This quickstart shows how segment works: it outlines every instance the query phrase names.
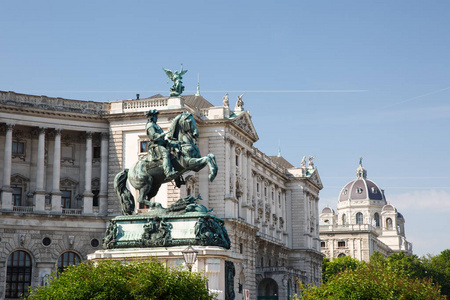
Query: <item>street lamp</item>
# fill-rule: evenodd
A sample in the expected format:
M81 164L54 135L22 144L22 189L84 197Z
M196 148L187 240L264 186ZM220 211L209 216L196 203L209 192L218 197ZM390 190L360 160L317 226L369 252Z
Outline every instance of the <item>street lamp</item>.
M192 270L192 267L196 260L198 252L190 245L189 245L186 249L182 251L183 256L185 264L186 264L190 271Z

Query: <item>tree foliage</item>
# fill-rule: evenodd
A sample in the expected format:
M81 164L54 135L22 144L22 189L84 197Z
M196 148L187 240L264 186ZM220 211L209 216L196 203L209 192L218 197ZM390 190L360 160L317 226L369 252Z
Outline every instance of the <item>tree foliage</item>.
M388 300L407 299L416 300L446 299L446 296L441 296L440 291L430 280L422 279L405 275L404 272L400 272L393 269L363 263L355 269L348 268L341 272L329 278L328 282L319 287L310 287L304 294L302 299L311 299L315 300L324 299L371 299Z
M321 287L314 287L302 286L305 291L302 299L428 299L445 299L450 290L450 250L445 250L439 256L418 257L414 255L409 256L402 253L393 254L386 258L380 252L375 252L370 259L370 263L361 262L349 257L336 258L331 261L324 257L322 272L323 283Z
M331 261L327 258L323 258L322 271L322 279L323 283L325 283L333 276L347 269L354 270L359 266L360 266L361 262L359 260L352 258L349 256L346 256L342 257L336 258Z
M70 266L62 273L52 277L49 287L38 287L31 291L27 299L34 300L46 299L65 300L91 299L98 300L116 300L171 299L215 299L215 295L210 295L206 285L206 279L198 273L191 273L186 270L167 267L163 264L155 260L151 260L142 262L122 263L118 261L104 260L95 265L89 262L85 262L76 266Z
M441 252L440 255L432 256L428 255L428 257L422 259L425 271L425 277L430 278L436 283L440 285L442 294L446 295L450 295L450 248Z

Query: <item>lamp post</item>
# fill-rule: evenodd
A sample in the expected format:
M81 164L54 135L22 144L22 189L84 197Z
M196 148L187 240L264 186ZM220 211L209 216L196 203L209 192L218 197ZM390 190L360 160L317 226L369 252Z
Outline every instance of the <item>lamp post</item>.
M191 272L193 264L195 263L197 257L198 251L196 251L190 244L186 249L182 251L183 256L185 264L186 264L189 269L190 273Z

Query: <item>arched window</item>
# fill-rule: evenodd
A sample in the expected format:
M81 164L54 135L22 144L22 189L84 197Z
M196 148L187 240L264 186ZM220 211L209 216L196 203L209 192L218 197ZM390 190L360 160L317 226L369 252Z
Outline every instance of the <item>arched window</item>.
M70 251L66 252L64 252L59 258L57 263L58 271L59 272L63 272L66 267L70 265L76 265L81 262L81 257L80 259L79 255L74 252Z
M386 221L386 226L387 230L392 230L393 226L392 220L391 218L387 218Z
M26 294L31 283L32 266L31 257L27 252L20 250L14 252L9 256L7 264L6 290L5 297L8 298L19 298L22 294Z
M356 224L363 224L363 214L360 212L359 211L356 215Z
M340 253L338 256L338 258L344 257L347 256L343 253Z
M380 214L376 213L375 212L374 217L376 227L380 227L380 220L379 215Z
M342 224L345 225L347 224L347 221L346 214L343 214L342 217Z

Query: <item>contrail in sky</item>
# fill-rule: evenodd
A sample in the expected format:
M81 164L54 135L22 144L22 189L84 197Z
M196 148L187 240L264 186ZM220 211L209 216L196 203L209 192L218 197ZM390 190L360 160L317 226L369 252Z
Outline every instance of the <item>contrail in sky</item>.
M450 89L450 87L446 87L446 88L441 89L424 94L407 99L393 104L388 105L382 108L387 108L404 103L412 101L416 99L417 99L428 96L434 94Z
M351 93L366 92L369 90L251 90L247 90L243 89L241 90L216 90L218 91L212 90L213 91L203 90L200 92L205 93L240 93L245 90L248 93ZM65 91L61 90L47 91L44 92L40 91L30 91L36 93L68 93L66 92L75 93L133 93L137 92L144 93L159 93L162 91L152 90L141 90L135 89L137 90L124 90L120 91L114 90L106 91L108 90L99 90L73 91L69 90ZM197 91L186 91L184 93L194 93Z

